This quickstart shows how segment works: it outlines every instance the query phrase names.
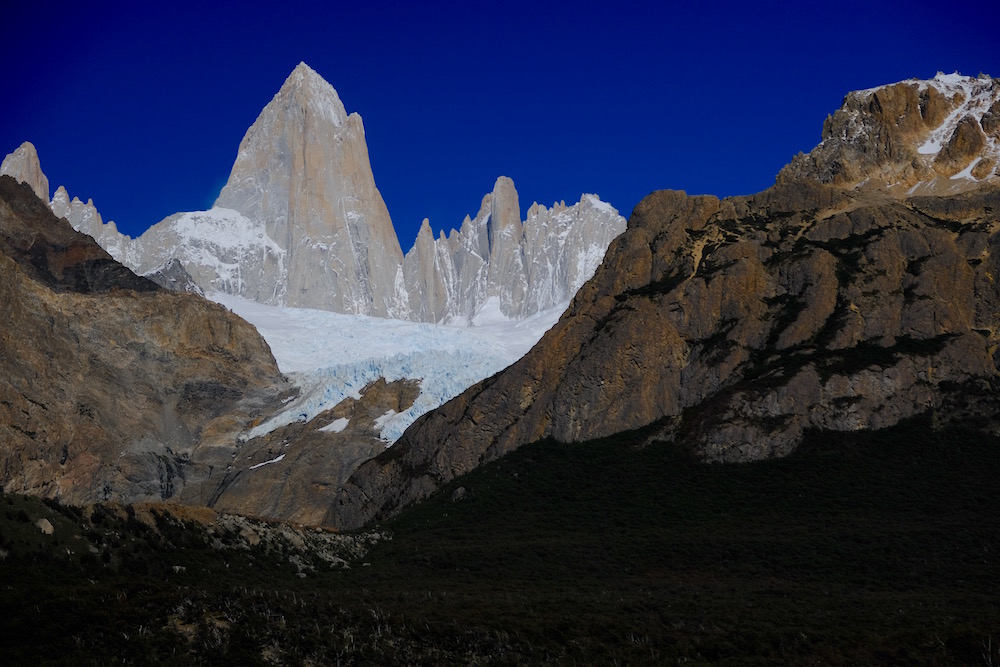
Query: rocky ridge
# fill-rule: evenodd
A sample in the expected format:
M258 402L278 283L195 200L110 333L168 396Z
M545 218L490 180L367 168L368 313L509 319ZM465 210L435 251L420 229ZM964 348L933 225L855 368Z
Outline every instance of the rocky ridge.
M41 169L35 146L29 142L25 142L12 153L6 156L0 164L0 175L9 175L19 182L26 183L38 197L44 201L49 202L49 181Z
M886 111L889 94L877 89L847 96L844 109L827 122L823 144L782 171L775 186L757 195L724 199L666 191L651 194L635 208L625 233L612 242L602 266L578 293L558 324L520 361L417 421L393 447L361 467L350 479L326 521L342 528L359 526L390 515L457 476L529 442L547 438L570 443L645 427L650 438L677 441L707 461L741 462L786 455L795 448L807 428L840 431L880 428L931 410L942 424L953 419L1000 435L997 394L1000 359L1000 291L994 279L1000 269L1000 181L992 170L981 178L971 174L988 156L965 157L950 166L963 182L958 194L911 196L897 184L897 177L929 178L911 159L934 136L964 136L968 129L948 129L962 96L954 97L940 109L916 103ZM938 90L933 82L884 89L919 101L920 90ZM977 90L996 90L991 79L963 80ZM865 132L839 132L845 118ZM900 144L900 128L921 127ZM926 186L940 188L941 171Z
M189 292L204 296L204 292L184 268L180 261L174 258L162 266L142 275L164 288L176 291Z
M0 310L4 319L0 332L0 454L4 490L58 498L75 504L110 499L131 501L170 498L186 485L210 477L213 462L204 453L226 444L275 399L285 383L267 347L253 328L221 307L195 296L166 291L117 263L91 239L57 218L29 189L7 177L0 177Z
M383 415L401 412L412 405L419 392L418 381L402 380L389 383L381 378L361 390L357 398L349 397L307 422L295 422L240 443L220 478L211 485L182 494L178 500L191 504L211 506L215 511L290 521L305 525L321 525L335 497L350 475L360 464L385 450L387 444L378 436Z
M612 207L593 195L583 195L579 203L567 207L564 201L549 208L535 203L530 207L525 222L520 220L518 196L511 178L499 177L491 193L486 195L475 218L466 217L459 230L434 238L428 220L424 221L413 247L404 260L403 271L407 308L411 319L434 322L471 320L490 299L498 300L501 313L512 319L523 319L569 300L598 267L611 240L624 230L624 220Z
M254 436L254 428L282 411L298 392L279 371L267 345L252 326L221 306L195 294L166 290L118 263L90 238L56 217L27 185L2 175L0 182L0 429L0 482L4 491L53 498L72 504L112 501L126 503L170 501L313 525L319 524L351 471L386 447L379 433L386 416L408 410L420 392L416 381L375 382L308 421L298 421ZM179 280L183 277L167 266L154 277Z
M847 94L841 108L825 120L821 143L807 155L798 155L779 174L778 181L783 182L806 178L843 187L874 186L900 196L956 193L976 187L978 183L995 178L1000 167L1000 81L985 75L974 77L940 74L929 80L910 80Z
M203 292L222 292L269 304L432 322L471 318L491 299L499 299L502 313L518 320L567 301L596 268L610 240L625 229L624 218L593 195L584 195L577 205L532 206L522 223L517 194L511 179L500 177L473 220L467 217L459 230L435 240L427 222L405 260L372 173L361 118L356 112L348 115L335 89L304 63L299 63L244 136L227 183L211 210L170 215L134 240L120 233L113 222L105 223L91 201L72 200L63 186L52 196L51 209L78 230L90 235L114 257L139 274L148 274L176 259ZM2 171L36 186L43 177L33 145L25 144L8 158Z

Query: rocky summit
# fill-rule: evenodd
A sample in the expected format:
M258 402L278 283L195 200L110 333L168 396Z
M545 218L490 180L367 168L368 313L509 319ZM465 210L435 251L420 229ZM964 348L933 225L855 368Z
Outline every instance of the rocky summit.
M174 262L201 291L227 293L266 304L321 309L335 312L431 322L468 320L494 299L505 316L519 320L566 302L594 272L611 240L625 229L625 219L595 195L585 195L575 205L531 206L524 222L513 181L500 176L474 219L466 217L459 229L435 239L427 221L405 260L387 209L372 173L362 119L357 113L348 114L335 89L305 63L299 63L242 139L228 180L211 210L172 214L134 239L120 233L113 222L104 223L92 201L71 200L64 186L57 189L50 208L77 229L95 238L113 257L140 274L152 274ZM1 171L29 184L45 200L49 188L33 146L25 144L5 159ZM187 281L172 279L163 284L183 288Z
M475 218L466 217L459 230L435 238L426 219L403 264L404 299L409 319L434 322L471 320L492 298L498 302L501 313L511 319L522 319L569 301L576 292L596 271L611 241L624 230L625 222L613 207L593 195L584 195L577 204L556 203L550 208L535 203L528 210L527 220L521 222L517 191L511 178L499 177L493 191L485 196Z
M804 178L834 185L851 187L870 184L900 196L955 193L970 189L997 176L1000 165L1000 82L988 76L972 77L940 74L929 80L911 80L847 94L842 107L824 122L821 144L807 155L799 155L778 174L779 183Z
M47 202L49 198L49 181L42 171L35 146L29 142L25 142L12 153L6 156L0 164L0 175L9 175L19 182L26 183L38 197Z
M938 424L955 421L999 435L1000 295L1000 181L995 172L993 126L997 85L989 78L941 77L929 82L910 82L849 95L843 109L826 122L823 144L782 171L775 186L757 195L724 199L667 191L651 194L634 209L626 232L612 243L598 273L579 291L564 316L523 359L416 422L392 448L361 467L348 482L328 520L339 527L355 527L390 515L456 477L530 442L548 438L569 443L644 428L650 440L674 440L707 461L740 462L783 456L794 450L807 429L850 431L890 426L909 416L931 413Z

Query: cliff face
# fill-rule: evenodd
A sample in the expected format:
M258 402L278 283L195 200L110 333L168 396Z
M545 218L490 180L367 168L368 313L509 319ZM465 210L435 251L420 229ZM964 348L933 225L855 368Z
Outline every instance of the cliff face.
M340 488L357 465L386 449L379 435L384 416L406 411L420 392L415 381L379 381L307 422L297 421L252 438L252 430L284 409L296 390L282 377L266 344L253 327L221 306L196 294L166 290L118 263L90 238L56 218L28 186L0 176L0 483L5 491L32 494L78 504L104 500L134 502L167 500L307 524L321 523ZM164 283L183 283L188 276L174 264L153 276Z
M1000 358L1000 190L995 175L973 176L972 162L985 153L953 165L964 185L948 196L908 196L886 181L915 168L911 156L928 143L926 125L950 123L958 103L953 99L939 106L902 103L864 121L872 132L836 134L837 117L828 122L825 143L781 172L778 185L758 195L721 200L667 191L651 194L635 208L625 233L614 241L596 275L579 291L564 316L523 359L416 422L392 448L361 467L347 483L327 521L350 528L390 515L455 477L527 443L548 437L569 443L649 426L657 438L677 440L706 460L736 462L786 455L796 447L805 429L852 430L885 427L914 414L935 411L941 420L962 419L999 434L995 396ZM958 121L934 161L937 166L976 143L957 138L976 133ZM920 100L919 84L876 96ZM877 94L851 94L845 107ZM974 84L993 91L991 79ZM841 159L839 171L823 171ZM912 130L909 144L896 141Z
M940 74L929 80L911 80L847 94L842 107L824 122L821 144L807 155L799 155L779 173L779 183L804 178L844 187L867 185L885 189L899 196L955 193L976 187L979 183L996 177L1000 159L1000 81L982 75L978 78Z
M304 63L297 66L273 100L265 107L242 141L230 177L215 206L234 209L256 224L285 251L284 276L278 277L279 299L248 289L244 295L264 302L388 317L395 303L394 282L403 258L387 209L372 174L361 116L347 113L334 88Z
M852 193L816 184L799 183L776 187L757 196L722 200L666 191L651 195L635 209L627 232L612 244L605 263L578 294L560 322L520 361L416 422L390 450L362 466L348 483L329 519L339 526L357 526L392 513L461 474L529 442L548 437L567 442L595 438L658 423L661 438L678 438L707 461L748 461L787 454L795 448L805 428L848 430L889 426L908 416L944 407L955 394L993 391L1000 361L1000 291L994 278L1000 270L1000 189L985 187L958 197L897 199Z
M522 319L568 301L596 270L610 242L624 230L625 222L615 209L592 195L585 195L575 205L556 204L551 209L535 204L529 208L526 220L522 222L517 192L510 178L502 177L497 180L492 192L484 197L479 211L474 219L466 217L459 230L435 240L428 223L421 228L412 250L405 256L403 273L409 319L435 322L471 319L490 299L496 300L503 315L513 319Z
M6 156L0 164L0 175L7 175L13 177L16 181L26 183L38 197L47 202L49 198L49 181L42 171L36 149L32 143L25 142L12 153Z
M265 343L252 327L222 308L196 296L166 291L117 263L90 238L74 231L65 220L58 220L29 188L0 176L0 443L0 465L4 490L59 498L75 504L107 499L130 501L171 498L185 485L211 476L211 465L201 463L202 453L216 445L232 444L240 430L274 399L285 384Z
M435 241L428 223L405 260L384 202L372 174L362 120L356 112L348 115L335 89L306 64L299 63L244 136L228 181L211 210L171 214L135 239L120 233L113 222L105 223L91 200L72 199L60 185L49 206L77 230L92 236L113 257L143 276L175 262L202 291L233 294L266 304L314 308L337 312L433 322L471 318L493 298L507 317L521 319L566 302L597 267L611 239L623 231L625 222L615 209L589 194L576 205L533 206L522 223L517 192L510 178L500 177L474 220L467 217L460 229ZM27 142L6 158L0 171L27 183L47 202L48 184L33 146Z
M228 292L264 303L331 310L387 317L396 309L395 279L404 260L389 215L372 175L362 121L357 114L348 115L334 88L304 63L296 67L244 136L229 178L213 208L203 212L178 213L154 225L137 239L119 238L99 225L80 226L108 247L118 259L142 274L177 258L203 290Z

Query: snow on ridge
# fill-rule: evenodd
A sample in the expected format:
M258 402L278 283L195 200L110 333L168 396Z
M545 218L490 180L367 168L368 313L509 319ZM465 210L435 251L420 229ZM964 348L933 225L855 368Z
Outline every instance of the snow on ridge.
M975 77L967 76L955 72L948 74L939 71L933 78L924 80L913 78L895 83L852 92L848 96L863 100L884 89L901 84L916 86L921 93L932 87L942 96L957 104L938 126L930 130L924 141L917 148L917 154L931 158L938 155L951 138L962 119L968 116L981 123L983 116L1000 98L1000 81L985 75ZM983 153L1000 159L1000 142L987 134L987 146ZM971 169L967 168L950 179L976 180L971 173ZM858 137L864 128L858 123L853 136L842 136L841 140L852 141Z
M180 238L184 248L193 245L211 244L222 250L238 250L250 247L262 247L278 255L284 255L285 251L266 232L263 226L254 223L237 211L220 207L214 207L208 210L181 213L171 222L171 228Z
M598 195L592 194L584 194L581 199L581 202L586 201L594 208L608 215L620 215L617 209L616 209L610 204L601 200Z
M940 90L944 87L949 86L951 87L973 85L979 78L962 75L956 71L950 75L939 71L932 79L921 79L913 77L892 83L882 84L870 88L857 90L852 93L863 97L887 88L898 85L903 84L917 85L921 91L929 85L933 85Z
M962 75L956 71L951 74L946 74L942 72L938 72L932 80L947 84L965 84L974 79L971 77Z
M950 139L961 120L967 116L973 117L977 122L981 122L983 116L1000 96L1000 91L992 80L962 76L957 73L946 75L939 73L934 79L922 83L934 86L942 95L949 96L959 94L964 98L938 127L932 130L926 141L918 147L917 152L922 155L936 155ZM1000 155L1000 146L990 137L986 137L992 153ZM971 171L967 178L972 178Z

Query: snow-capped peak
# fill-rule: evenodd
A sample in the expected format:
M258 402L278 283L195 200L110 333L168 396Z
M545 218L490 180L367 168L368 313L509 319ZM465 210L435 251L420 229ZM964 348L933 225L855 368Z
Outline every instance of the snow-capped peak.
M975 77L939 72L931 79L912 79L848 93L842 106L824 124L823 141L807 155L797 156L779 175L779 181L802 177L817 178L823 182L860 187L883 186L904 196L952 193L975 186L979 182L995 179L1000 175L1000 80L981 74Z
M956 71L951 74L946 74L939 71L932 80L939 83L947 85L964 85L973 80L972 77L962 75Z

